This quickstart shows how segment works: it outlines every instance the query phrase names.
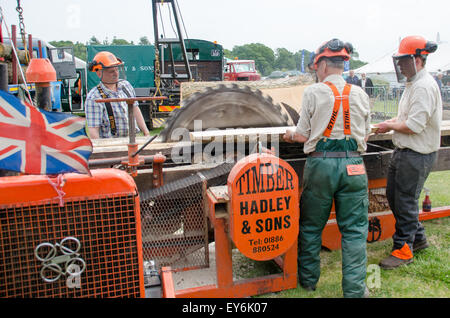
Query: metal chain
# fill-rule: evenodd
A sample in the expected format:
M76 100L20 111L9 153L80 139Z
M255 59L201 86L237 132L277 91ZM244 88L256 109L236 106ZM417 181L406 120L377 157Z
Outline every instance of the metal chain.
M155 92L154 97L160 96L162 96L162 93L160 88L161 84L160 71L159 50L157 47L155 50L155 69L154 73L155 77L155 84L156 88ZM154 100L153 99L153 104L156 105L156 101ZM162 105L163 101L162 102L161 100L160 105Z
M28 52L28 50L26 40L26 36L24 20L23 15L23 9L20 4L20 0L17 0L17 4L16 11L18 12L19 20L19 26L25 53L26 53L27 64L28 64L30 60L30 56L31 52Z

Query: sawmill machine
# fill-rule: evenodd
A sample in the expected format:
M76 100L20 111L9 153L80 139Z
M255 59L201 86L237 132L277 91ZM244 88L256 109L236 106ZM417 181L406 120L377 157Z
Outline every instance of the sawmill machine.
M303 145L282 142L282 136L286 130L294 127L298 113L291 117L285 105L301 105L301 93L307 86L310 77L292 79L293 84L277 88L254 88L255 82L207 87L211 83L185 83L192 93L183 101L181 108L173 113L160 137L141 150L140 155L149 156L160 154L165 157L161 180L155 185L148 181L157 178L151 175L155 170L148 163L139 167L135 181L139 191L142 220L142 239L144 259L153 260L159 269L169 266L171 272L208 267L210 258L209 243L216 240L214 225L218 219L213 215L209 215L211 209L206 202L211 196L215 198L214 188L226 185L230 173L239 160L256 153L260 144L269 149L275 147L276 155L289 164L301 180L306 157L303 153ZM390 238L394 232L395 221L387 203L385 192L388 165L394 148L390 134L370 135L367 152L363 156L369 181L370 215L368 242L376 242ZM92 166L105 167L115 164L120 164L120 160L111 161L111 157L124 158L127 154L126 139L112 141L102 140L94 141L94 152L91 158ZM444 120L441 135L441 147L434 171L450 170L449 122ZM334 213L332 213L322 239L324 247L334 250L340 248L340 236ZM450 212L448 207L434 209L430 212L421 212L420 219L424 220L448 216ZM217 208L221 213L229 207L227 194L219 190ZM142 137L136 137L136 143L144 146L147 141ZM264 108L264 112L257 111Z
M149 297L152 289L162 290L163 297L242 297L297 287L296 243L298 218L298 198L305 158L301 144L283 144L281 136L298 121L302 92L312 80L308 75L285 82L249 82L230 85L219 83L181 83L182 107L171 116L159 138L135 137L134 122L130 121L130 137L126 139L92 140L93 152L89 161L91 175L63 174L56 176L17 175L0 178L0 297ZM385 240L393 234L393 217L385 201L387 169L393 147L389 134L370 137L368 151L363 156L368 176L371 201L368 242ZM231 247L236 246L245 256L254 254L257 261L275 261L282 269L282 274L234 284L232 275ZM257 221L252 228L276 234L251 240L238 237L250 229L234 207L233 197L248 186L247 197L262 209L273 209L273 216L289 205L293 213ZM216 242L217 278L219 286L208 286L200 290L176 291L172 280L172 273L203 269L211 265L210 242ZM442 131L442 144L435 170L450 170L449 128L448 122ZM340 238L333 213L323 234L323 245L330 249L339 249ZM450 215L450 207L444 207L420 214L422 220ZM263 149L273 147L277 156L263 154ZM278 244L283 246L282 253L272 253ZM135 101L141 99L125 99L130 109ZM275 187L275 179L281 192L266 191ZM280 233L290 231L289 241ZM250 243L250 249L242 249L242 243ZM256 193L257 183L265 193ZM201 129L196 129L195 122L203 124Z
M204 297L241 297L274 290L296 288L295 250L287 249L284 258L276 254L273 260L283 268L281 276L257 279L243 289L241 284L230 285L231 246L242 241L230 241L226 233L230 231L230 198L234 193L223 189L238 163L261 152L260 143L268 148L275 147L285 170L298 177L286 179L299 185L306 160L301 145L285 144L280 141L287 127L255 128L189 132L189 140L177 142L163 142L160 138L149 144L147 138L132 136L128 139L93 140L94 151L89 161L92 176L71 174L56 176L13 176L0 178L0 241L2 257L0 261L0 297L150 297L149 290L163 290L161 295L167 297L199 296ZM380 241L392 237L394 221L385 200L387 168L392 152L390 135L371 136L368 151L363 156L369 180L370 197L368 242ZM228 287L207 287L205 291L173 291L172 274L210 268L211 253L219 259L218 280ZM339 232L333 213L323 234L323 245L331 250L340 248ZM442 145L434 171L449 170L448 122L442 132ZM420 214L421 220L449 216L450 208L444 207ZM288 218L277 225L268 221L261 226L268 228L286 226ZM265 192L264 199L268 202L276 198ZM220 147L223 143L234 146L230 154L228 146ZM270 236L267 240L279 240L280 236ZM212 252L209 244L220 244ZM228 142L222 138L226 132ZM266 160L263 154L260 160Z

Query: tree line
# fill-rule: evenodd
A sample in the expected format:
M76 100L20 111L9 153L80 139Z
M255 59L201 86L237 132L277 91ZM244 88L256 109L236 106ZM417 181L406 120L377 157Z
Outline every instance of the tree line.
M87 52L86 47L89 45L137 45L131 41L126 41L128 40L118 38L114 36L112 40L110 40L107 38L101 41L94 36L92 36L86 43L82 43L78 41L74 43L71 41L66 41L62 40L58 41L51 41L48 43L56 47L73 47L74 55L84 61L88 60L87 59ZM144 36L139 39L138 45L149 45L151 44L147 37Z
M300 50L294 53L284 48L278 48L274 50L261 43L252 43L239 46L234 46L232 50L224 49L224 56L230 59L246 59L255 60L257 70L264 76L268 76L274 71L302 70L302 61L305 69L310 58L311 52L307 50ZM126 40L115 37L111 40L107 38L101 41L93 35L86 43L67 41L51 41L50 44L56 47L71 46L74 50L74 55L82 60L86 61L86 45L152 45L147 36L141 37L137 43L130 42ZM356 69L368 63L359 60L359 54L354 52L350 61L350 69Z

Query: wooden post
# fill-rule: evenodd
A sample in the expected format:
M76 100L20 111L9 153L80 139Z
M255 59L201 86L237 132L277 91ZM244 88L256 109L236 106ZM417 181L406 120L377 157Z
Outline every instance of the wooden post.
M17 72L18 62L15 56L15 54L12 54L12 84L18 84L18 76ZM14 47L16 50L17 52L17 48L16 29L16 25L12 25L11 27L12 33L12 40L11 38Z

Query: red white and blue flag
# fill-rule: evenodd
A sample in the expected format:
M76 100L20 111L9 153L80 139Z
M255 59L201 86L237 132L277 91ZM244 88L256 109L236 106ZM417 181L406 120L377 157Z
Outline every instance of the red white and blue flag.
M16 171L28 174L45 174L49 175L70 172L89 173L88 160L92 152L92 144L86 133L85 122L83 118L69 114L57 112L50 112L36 108L28 104L24 104L14 96L0 90L0 169Z

